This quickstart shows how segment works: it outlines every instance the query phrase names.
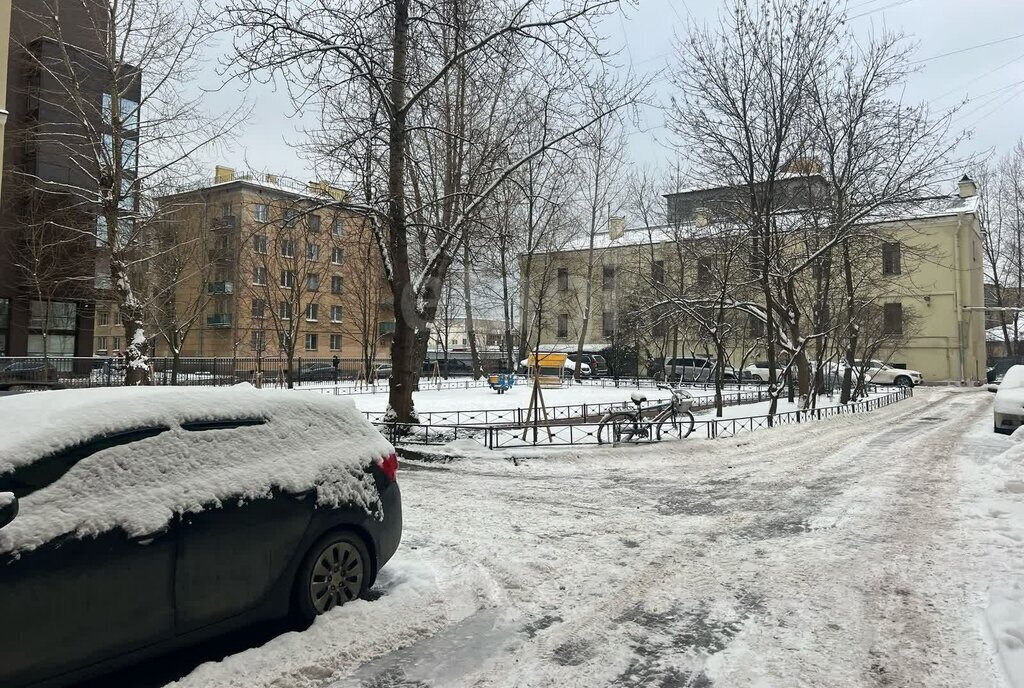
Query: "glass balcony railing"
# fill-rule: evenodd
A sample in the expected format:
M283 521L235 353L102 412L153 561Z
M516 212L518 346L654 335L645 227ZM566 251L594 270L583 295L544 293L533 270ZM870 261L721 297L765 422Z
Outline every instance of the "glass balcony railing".
M219 282L212 282L207 285L208 294L233 294L234 291L233 286L233 282L229 281L221 281Z
M232 315L229 313L216 313L207 316L207 326L211 328L226 328L231 326L232 322Z

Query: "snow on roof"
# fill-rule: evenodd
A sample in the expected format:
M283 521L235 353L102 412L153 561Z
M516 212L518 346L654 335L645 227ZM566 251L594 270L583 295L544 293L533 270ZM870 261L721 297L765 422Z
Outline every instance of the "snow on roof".
M955 215L963 213L977 213L980 197L961 198L957 193L946 196L927 197L881 208L867 218L866 222L879 223L902 222ZM595 234L594 249L601 249L663 243L675 241L677 236L686 237L695 226L695 221L673 225L646 226L627 228L621 237L613 240L607 230ZM554 252L588 250L590 237L584 232L567 242ZM806 211L797 210L779 214L797 222L801 221ZM728 228L727 223L717 223L715 227Z
M92 536L120 527L133 537L161 531L175 514L197 512L228 499L254 499L278 490L289 492L316 491L318 505L334 506L351 503L380 518L381 507L372 476L364 470L372 461L387 456L394 449L359 413L350 399L325 395L261 390L242 385L226 388L133 387L50 391L0 398L0 414L7 426L0 440L0 475L99 437L137 429L170 428L158 435L102 450L78 462L60 479L20 500L20 516L0 531L0 552L28 550L62 535ZM186 430L179 426L190 421L265 419L265 424L213 430Z

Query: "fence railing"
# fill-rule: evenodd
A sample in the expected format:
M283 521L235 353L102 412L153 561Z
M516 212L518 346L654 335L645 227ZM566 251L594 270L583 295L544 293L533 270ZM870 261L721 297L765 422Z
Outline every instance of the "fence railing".
M442 445L458 439L473 439L489 449L534 446L553 447L596 443L600 423L586 422L555 424L528 424L516 426L505 424L430 424L408 425L377 422L376 426L393 443L403 445ZM759 429L810 422L837 416L874 411L913 396L913 388L898 388L886 394L846 404L809 409L733 418L698 418L692 436L702 436L710 439L731 437ZM648 441L654 441L653 422L645 421L649 428Z

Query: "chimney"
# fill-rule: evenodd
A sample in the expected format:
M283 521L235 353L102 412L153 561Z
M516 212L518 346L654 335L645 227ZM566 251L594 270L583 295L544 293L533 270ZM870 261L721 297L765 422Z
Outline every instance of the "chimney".
M621 217L609 217L609 239L613 241L617 240L623 237L625 228L625 218Z
M977 185L969 176L965 174L959 183L959 196L964 199L970 198L977 195Z
M215 168L215 183L222 183L232 181L235 179L235 169L217 165Z

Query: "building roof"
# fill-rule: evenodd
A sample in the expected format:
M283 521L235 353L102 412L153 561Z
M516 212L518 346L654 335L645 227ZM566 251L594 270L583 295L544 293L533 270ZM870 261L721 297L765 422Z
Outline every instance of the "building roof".
M974 214L978 212L979 196L964 198L955 193L949 195L925 197L881 208L870 215L867 221L872 224L883 223L904 222L964 214ZM644 226L627 228L621 237L613 240L606 229L595 234L594 246L595 250L642 245L674 242L681 230L695 227L694 221L677 225L659 225L650 227ZM584 233L571 239L555 252L588 250L590 236ZM806 211L797 210L784 213L786 217L798 222Z
M246 172L227 179L217 177L177 188L173 193L158 197L158 200L204 191L226 189L233 186L245 187L262 191L269 191L294 198L304 198L315 201L330 203L342 201L336 194L345 192L321 182L311 182L304 185L297 182L284 180L275 175Z

